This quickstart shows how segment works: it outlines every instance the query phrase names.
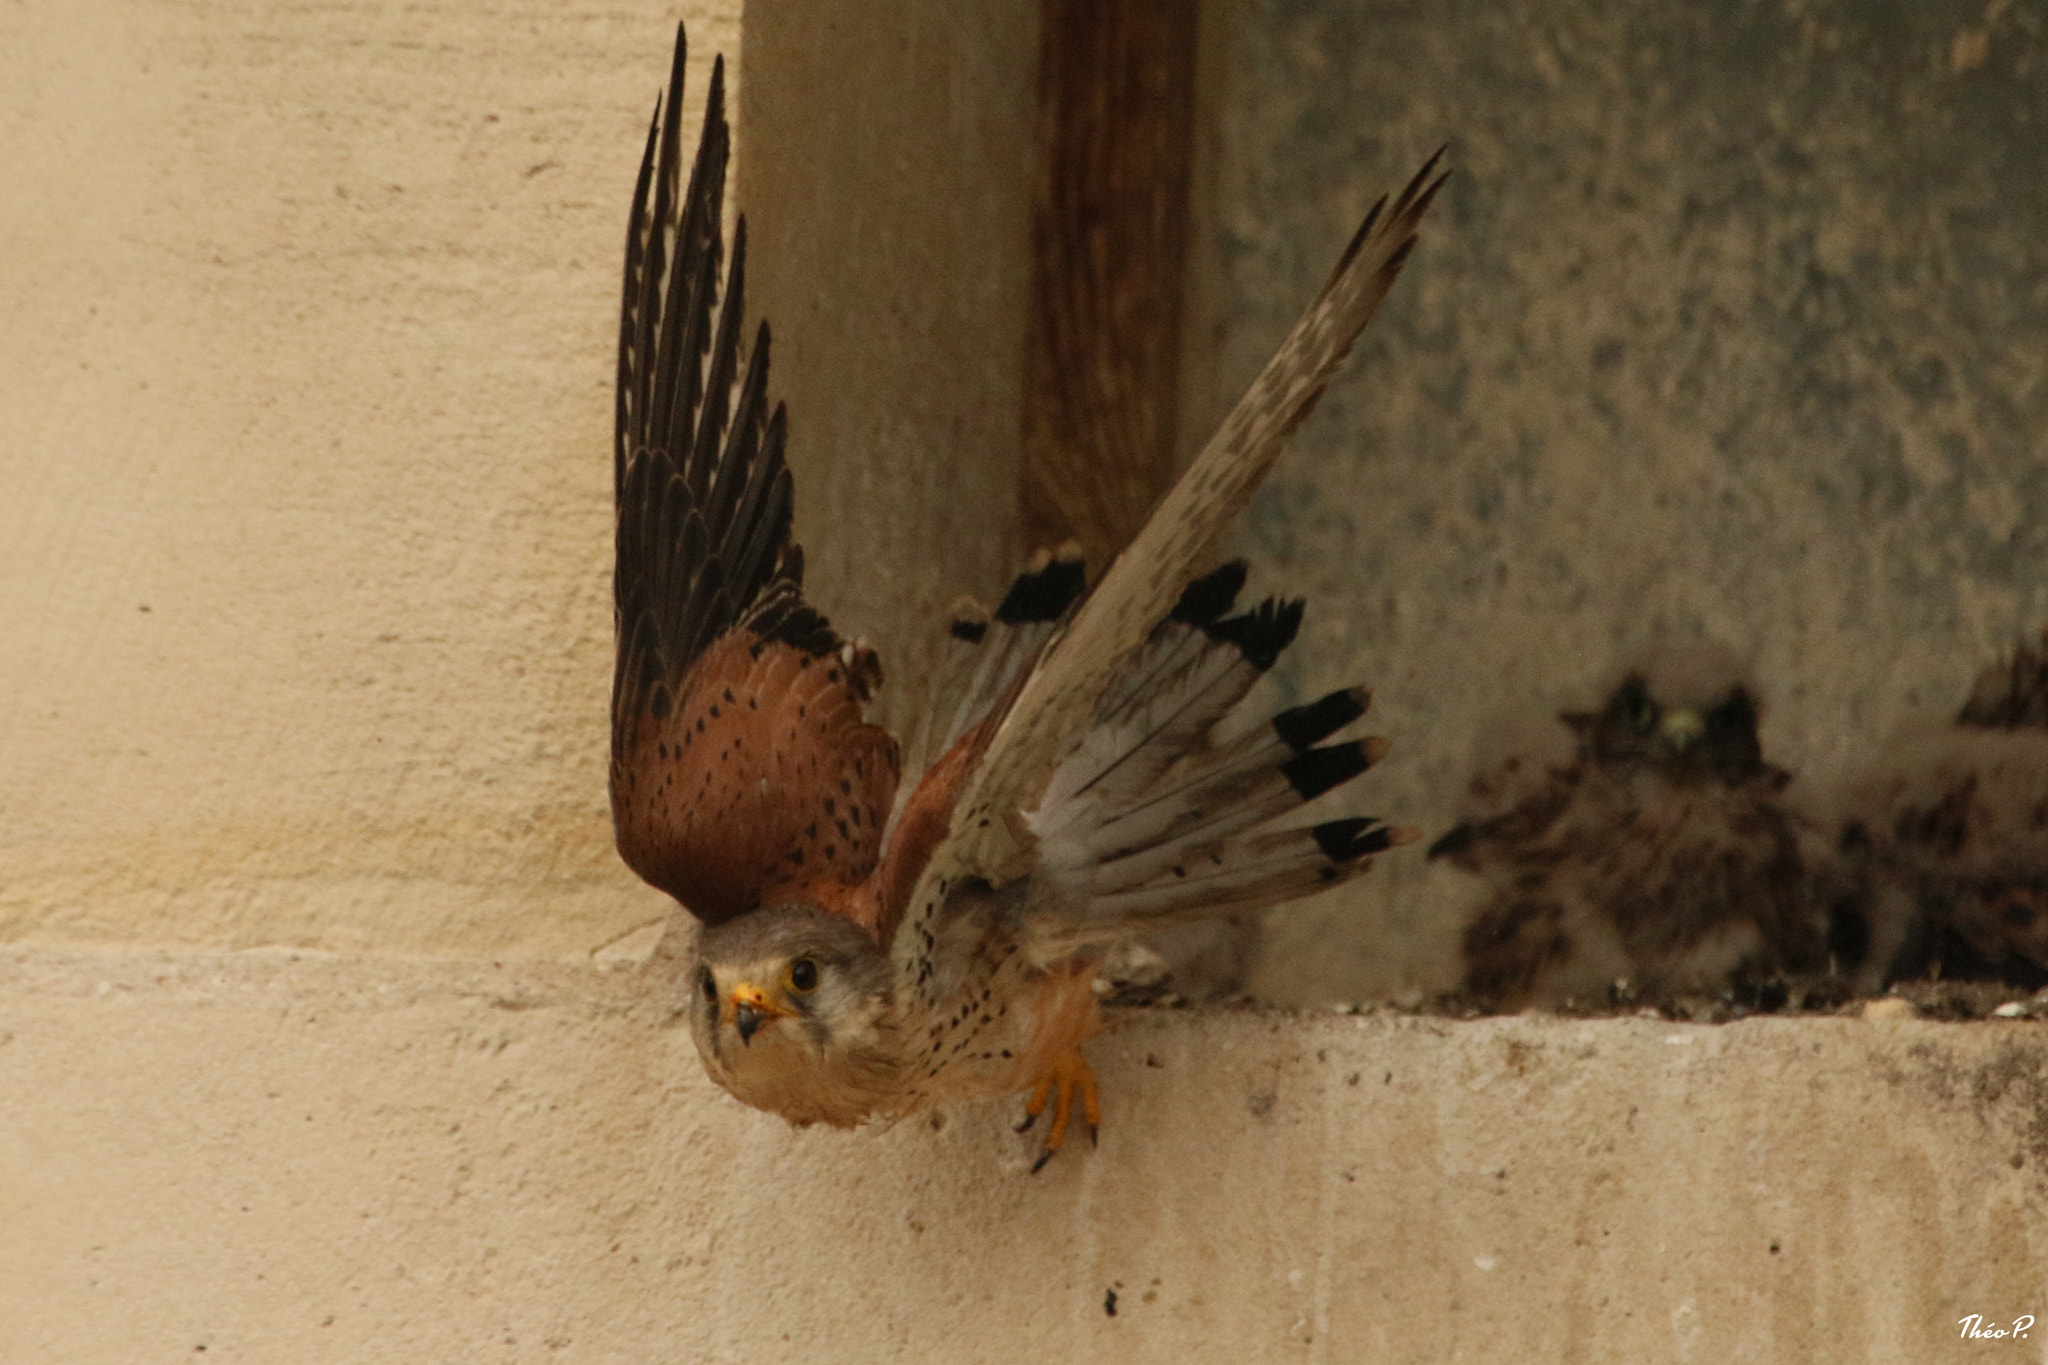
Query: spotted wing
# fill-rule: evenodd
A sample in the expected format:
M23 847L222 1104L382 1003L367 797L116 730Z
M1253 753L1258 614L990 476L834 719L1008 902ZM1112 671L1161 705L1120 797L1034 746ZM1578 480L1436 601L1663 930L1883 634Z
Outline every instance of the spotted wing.
M896 935L900 971L913 976L929 971L919 945L926 943L953 887L970 882L1004 882L1028 872L1036 856L1023 816L1044 798L1069 737L1086 729L1102 695L1126 674L1189 584L1196 569L1311 409L1398 276L1417 238L1419 224L1443 182L1433 156L1390 206L1384 200L1370 212L1322 289L1268 364L1025 680L956 794L947 837L928 860L903 912L909 932Z
M684 46L679 29L671 84L651 126L629 225L620 331L615 446L615 665L610 786L617 845L629 867L709 924L722 923L767 901L803 898L843 913L849 892L873 869L898 776L896 747L886 731L863 721L863 709L881 673L873 651L844 642L802 597L802 550L791 542L792 482L785 462L786 414L766 401L770 335L764 322L741 362L746 223L740 220L721 302L722 206L731 135L724 115L722 62L715 66L696 158L684 186L679 128Z
M1436 170L1441 151L1419 171L1389 209L1384 199L1367 216L1325 285L1252 385L1110 569L1029 679L989 745L985 761L961 796L973 817L960 833L967 863L986 872L998 871L1015 857L1016 831L1010 815L1031 805L1043 789L1063 740L1084 723L1101 692L1169 613L1203 559L1270 468L1289 436L1307 416L1398 276L1417 239L1419 224L1445 178Z

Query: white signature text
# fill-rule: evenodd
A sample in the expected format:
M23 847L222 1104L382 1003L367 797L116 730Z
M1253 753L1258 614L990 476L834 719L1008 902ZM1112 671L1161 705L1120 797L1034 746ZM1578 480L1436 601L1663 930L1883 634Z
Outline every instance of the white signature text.
M1989 1339L2024 1338L2035 1323L2034 1315L2022 1315L2015 1319L2010 1327L2001 1327L1994 1323L1989 1323L1979 1314L1971 1314L1959 1320L1961 1339Z

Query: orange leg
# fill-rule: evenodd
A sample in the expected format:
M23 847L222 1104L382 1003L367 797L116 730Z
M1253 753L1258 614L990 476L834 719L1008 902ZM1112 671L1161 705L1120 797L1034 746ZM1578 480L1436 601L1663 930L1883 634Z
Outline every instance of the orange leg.
M1026 1117L1016 1130L1021 1133L1030 1129L1051 1101L1054 1115L1042 1151L1032 1168L1033 1175L1043 1168L1062 1147L1077 1092L1092 1144L1097 1139L1101 1117L1097 1081L1080 1049L1076 1047L1064 1055L1034 1087L1026 1104Z

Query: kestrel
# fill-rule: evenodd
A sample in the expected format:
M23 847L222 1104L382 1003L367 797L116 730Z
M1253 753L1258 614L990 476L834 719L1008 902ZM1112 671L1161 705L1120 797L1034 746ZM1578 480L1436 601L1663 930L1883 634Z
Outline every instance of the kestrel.
M1061 1145L1076 1098L1093 1132L1100 1108L1081 1046L1101 1028L1092 985L1105 948L1151 926L1277 904L1349 879L1414 832L1361 816L1274 827L1281 816L1362 774L1386 749L1380 739L1331 740L1365 713L1367 690L1352 687L1249 727L1229 728L1241 698L1297 633L1302 604L1271 599L1238 611L1244 564L1193 573L1315 401L1400 271L1441 180L1433 157L1387 211L1368 216L1329 281L1230 417L1091 592L1070 557L1047 558L1021 578L993 617L956 620L959 689L924 721L907 792L899 743L862 714L882 675L874 650L843 638L804 600L782 405L769 406L769 328L742 347L746 222L738 220L721 298L721 208L730 141L718 63L687 185L678 137L684 45L679 31L671 83L651 125L628 230L619 355L616 440L616 654L610 785L617 844L627 865L702 922L701 934L671 931L655 966L687 1013L706 1072L735 1097L801 1125L886 1121L954 1102L1029 1092L1027 1124L1054 1101L1041 1164Z
M1859 909L1871 927L1872 955L1890 979L1930 975L1951 978L1997 979L2034 989L2048 983L2048 635L2039 649L2024 646L1982 671L1954 724L1929 733L1902 735L1886 746L1882 763L1852 783L1837 815L1847 903Z
M1662 702L1641 673L1630 673L1597 712L1564 714L1573 749L1561 763L1517 753L1473 781L1469 816L1433 844L1428 853L1486 878L1494 894L1464 934L1465 991L1499 1008L1605 1000L1617 980L1651 992L1720 992L1741 979L1824 967L1828 949L1825 916L1816 916L1806 880L1803 831L1779 799L1790 775L1764 760L1758 735L1756 702L1744 686L1709 687L1675 705Z

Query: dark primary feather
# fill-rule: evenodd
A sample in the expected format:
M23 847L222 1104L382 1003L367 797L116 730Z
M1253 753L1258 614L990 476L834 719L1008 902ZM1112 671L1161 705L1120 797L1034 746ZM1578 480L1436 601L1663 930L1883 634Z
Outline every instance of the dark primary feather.
M879 672L870 653L847 654L828 621L802 600L802 551L790 541L793 501L784 410L768 406L769 329L761 323L751 348L742 348L747 225L738 220L721 298L723 195L731 148L721 59L714 67L695 158L684 183L681 102L686 48L679 28L670 84L650 124L627 236L619 338L614 458L616 507L615 620L617 647L612 705L612 798L620 852L634 870L706 918L726 918L748 907L757 892L722 865L707 813L714 796L742 844L798 859L815 820L753 791L800 759L837 778L835 753L851 754L863 780L894 787L893 763L883 761L883 740L859 725L858 709ZM798 681L802 660L783 670L761 656L770 646L787 646L805 659L841 662L821 693ZM701 676L708 651L736 631L752 653L716 650L717 680ZM834 751L815 755L777 754L801 732ZM842 700L855 713L823 732L816 727ZM774 695L746 696L744 688L773 680ZM755 730L733 728L740 710L759 719ZM692 746L707 724L726 738Z
M758 605L793 630L815 632L823 621L798 609L802 558L789 543L793 491L784 456L786 421L781 407L766 411L769 329L761 324L735 401L744 302L745 221L738 222L722 308L717 281L723 254L721 216L731 138L723 107L723 59L715 64L700 142L686 189L679 193L683 42L679 35L670 87L650 130L629 227L619 348L615 451L617 505L616 618L621 643L614 689L615 726L662 687L671 689L706 646Z

